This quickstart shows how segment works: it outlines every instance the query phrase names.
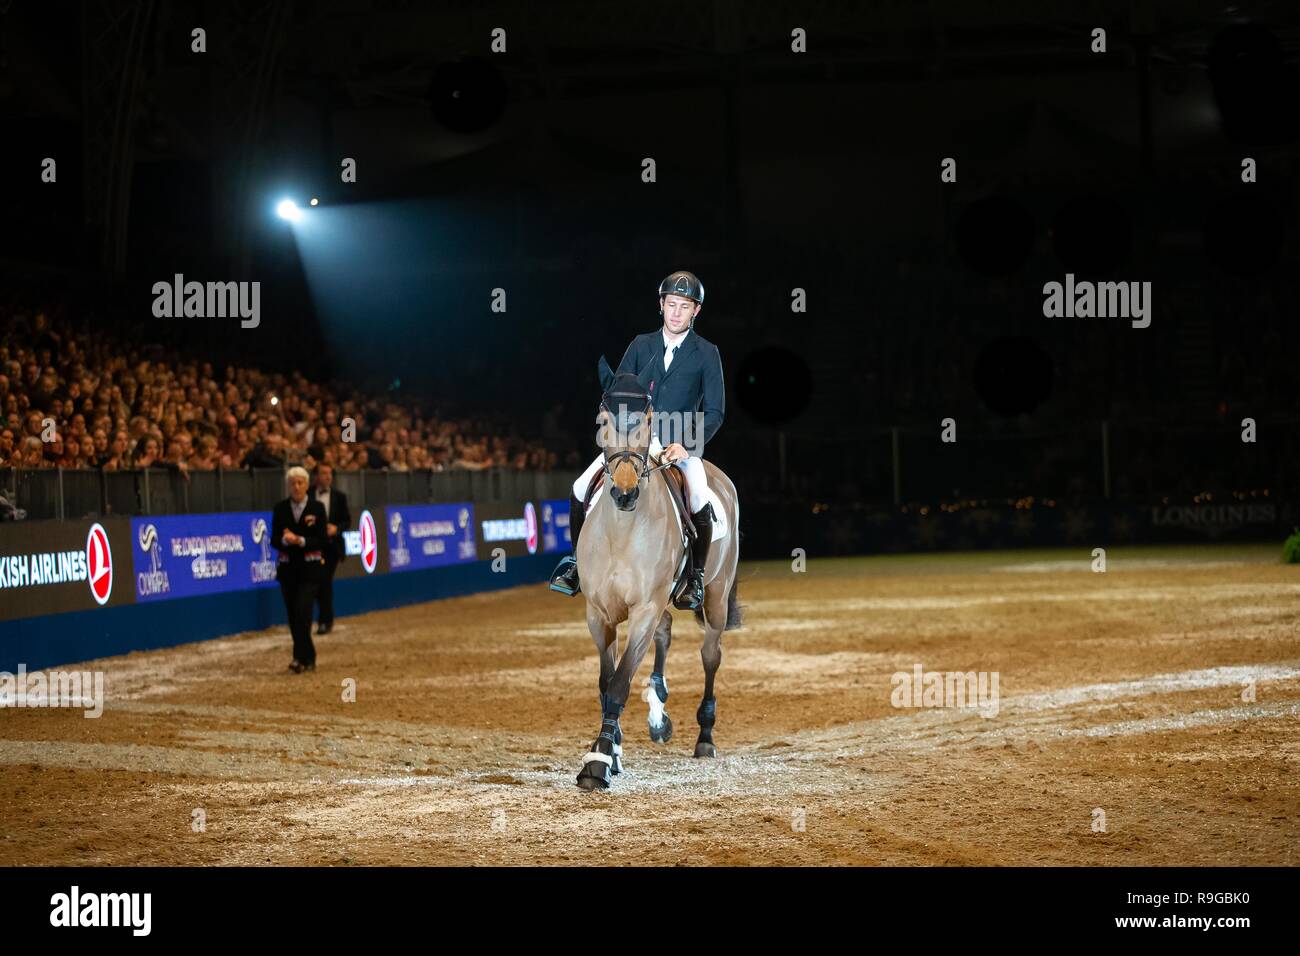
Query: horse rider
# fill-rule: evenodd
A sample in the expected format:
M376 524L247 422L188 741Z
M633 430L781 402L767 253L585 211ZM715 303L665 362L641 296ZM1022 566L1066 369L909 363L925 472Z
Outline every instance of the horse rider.
M621 360L617 373L633 373L650 396L657 426L651 440L649 455L664 457L686 473L693 523L697 532L692 548L692 566L686 588L674 604L681 609L697 609L703 602L705 565L711 541L713 513L707 499L707 478L701 455L705 444L716 434L724 419L725 401L722 364L718 348L692 329L704 301L704 286L692 272L676 271L660 282L658 293L662 328L635 337ZM585 515L584 502L590 482L604 464L603 450L573 484L570 505L570 534L574 552L560 561L552 576L550 588L571 595L581 590L576 558L578 538ZM665 447L660 442L663 426L702 414L702 429L697 429L690 452L676 439Z

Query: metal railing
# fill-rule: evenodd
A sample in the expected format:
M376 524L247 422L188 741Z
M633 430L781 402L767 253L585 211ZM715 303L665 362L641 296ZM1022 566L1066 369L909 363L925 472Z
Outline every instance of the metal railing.
M35 469L0 469L0 494L26 513L26 520L227 512L266 509L285 496L283 468L193 471L186 476L173 469L154 468L131 471L102 471L94 469ZM445 502L513 502L568 497L574 476L566 473L492 469L480 471L375 471L335 472L335 486L347 494L353 510L388 505Z
M750 499L831 501L873 506L967 498L1023 497L1135 502L1219 492L1300 497L1300 420L1259 421L1256 440L1243 442L1243 429L1234 423L1180 427L1140 422L1083 422L1051 431L958 431L954 442L941 441L938 421L932 427L855 428L849 435L812 437L773 431L733 432L717 447L718 461ZM0 469L0 494L36 519L263 510L285 495L282 468L190 472L188 478L171 469L155 468L141 471ZM347 493L354 508L437 502L499 502L567 498L578 469L542 472L493 470L335 472L335 485Z

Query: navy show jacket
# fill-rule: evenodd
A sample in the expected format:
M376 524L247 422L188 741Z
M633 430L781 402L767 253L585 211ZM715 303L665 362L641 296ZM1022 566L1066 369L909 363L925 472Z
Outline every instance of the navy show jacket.
M639 335L630 344L617 369L618 373L633 372L650 394L652 406L656 413L703 413L703 432L699 449L686 448L693 455L698 455L720 428L725 414L725 394L722 364L719 349L692 329L680 342L669 368L664 370L664 342L662 326L652 332ZM662 425L660 439L665 444ZM682 436L669 436L680 441Z

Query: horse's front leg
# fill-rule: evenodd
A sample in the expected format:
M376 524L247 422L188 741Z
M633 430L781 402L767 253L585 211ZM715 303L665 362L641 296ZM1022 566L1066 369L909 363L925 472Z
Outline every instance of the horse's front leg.
M616 718L610 726L604 721L606 693L615 673L615 657L617 624L612 622L607 612L594 606L589 602L587 606L587 623L599 656L600 666L599 686L602 716L601 730L589 751L583 758L583 766L578 776L578 786L588 790L608 788L610 777L622 771L621 761L622 741L621 726Z
M617 746L621 746L621 731L619 720L629 694L632 680L647 650L664 608L651 605L641 605L630 609L627 647L612 676L608 681L602 680L602 725L601 730L591 750L584 758L584 766L577 779L577 785L584 790L607 789L612 775Z
M608 641L604 650L600 652L600 676L599 683L602 718L604 697L615 670L615 651L617 644L616 639ZM616 722L614 729L615 738L614 743L613 761L610 768L613 775L619 775L622 771L621 761L622 751L622 743L621 722Z

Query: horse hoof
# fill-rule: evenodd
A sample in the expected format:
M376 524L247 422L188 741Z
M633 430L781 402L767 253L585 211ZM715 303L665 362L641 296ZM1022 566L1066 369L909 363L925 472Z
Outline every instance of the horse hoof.
M658 743L667 743L671 738L673 734L673 725L670 718L665 714L662 724L657 727L649 723L649 733L652 741Z
M707 757L712 758L717 756L717 752L715 747L712 743L700 741L696 744L694 756L698 758L703 757Z
M612 763L610 769L612 775L617 775L622 773L621 759L619 755L615 754L612 759Z
M611 768L600 761L593 760L585 764L577 777L577 786L584 791L605 790L609 788L610 782Z

